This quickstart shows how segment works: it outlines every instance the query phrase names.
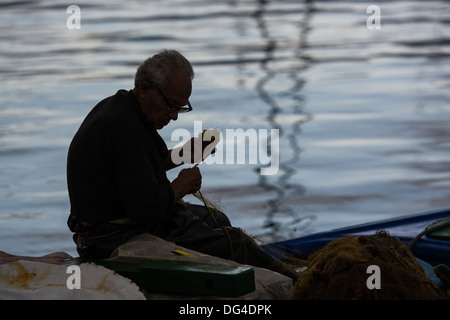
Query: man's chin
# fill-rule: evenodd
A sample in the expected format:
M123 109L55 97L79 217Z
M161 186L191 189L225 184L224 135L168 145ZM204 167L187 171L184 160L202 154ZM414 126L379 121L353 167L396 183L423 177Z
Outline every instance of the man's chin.
M159 123L160 124L155 124L155 128L158 129L158 130L163 128L169 124L167 123L163 124Z

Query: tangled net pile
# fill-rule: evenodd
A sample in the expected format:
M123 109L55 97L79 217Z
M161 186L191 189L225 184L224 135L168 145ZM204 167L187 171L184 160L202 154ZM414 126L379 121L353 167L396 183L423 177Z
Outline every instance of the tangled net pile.
M298 299L324 300L329 299L359 300L392 299L415 300L446 299L446 294L428 279L422 266L414 257L408 248L396 238L383 231L379 231L372 236L346 236L333 240L325 247L310 256L307 270L303 272L295 286L293 298ZM367 273L367 268L371 265L377 265L380 269L381 289L368 289L367 282L372 273Z

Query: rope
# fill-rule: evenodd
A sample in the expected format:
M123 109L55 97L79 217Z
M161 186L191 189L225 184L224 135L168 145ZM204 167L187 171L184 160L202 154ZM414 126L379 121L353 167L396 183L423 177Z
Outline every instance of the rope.
M229 241L230 247L231 260L234 260L236 258L234 254L233 243L230 235L228 231L228 227L222 227L224 230L226 234Z
M439 223L434 226L430 227L427 229L418 234L415 238L412 239L408 245L408 249L412 250L411 249L423 236L440 229L450 225L450 219L442 221L442 223Z
M207 202L200 191L199 189L197 192L199 196L201 199L201 200L211 216L216 223L217 223L217 220L215 219L215 215L214 215L210 206L208 206ZM196 194L193 195L196 196Z
M198 198L200 198L204 205L215 222L217 223L217 221L214 214L213 214L211 206L208 205L208 203L212 204L211 201L206 201L205 197L202 194L200 190L198 190L197 193L192 194ZM202 159L201 159L192 167L194 168L198 166L203 160L204 154L202 154ZM201 138L203 135L207 130L204 130L200 135ZM215 139L211 140L214 141ZM197 195L198 193L198 197Z

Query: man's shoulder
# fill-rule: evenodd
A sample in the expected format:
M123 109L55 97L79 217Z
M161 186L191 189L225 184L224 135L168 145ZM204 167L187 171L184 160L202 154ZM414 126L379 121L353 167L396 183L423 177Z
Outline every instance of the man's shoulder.
M119 89L114 95L104 99L101 103L107 104L111 108L113 108L120 112L127 113L136 113L136 109L138 106L137 101L134 97L132 93L123 89Z
M125 90L121 89L116 94L106 98L97 104L93 111L97 108L97 113L103 117L109 119L116 119L120 122L124 122L128 119L136 119L138 114L137 110L139 107L137 103L131 93Z
M96 132L100 131L104 134L110 131L132 131L139 130L139 116L137 110L138 106L134 105L135 101L129 96L133 94L125 90L118 90L117 93L102 100L92 109L83 122L80 128L82 132Z

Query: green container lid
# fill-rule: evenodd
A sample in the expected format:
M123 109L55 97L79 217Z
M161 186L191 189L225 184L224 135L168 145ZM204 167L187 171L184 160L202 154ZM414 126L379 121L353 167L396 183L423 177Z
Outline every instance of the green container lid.
M227 297L238 297L251 292L255 291L254 269L248 266L234 266L172 260L158 260L139 263L98 260L91 260L87 262L92 262L112 270L136 283L142 289L147 291L184 294L197 295Z

